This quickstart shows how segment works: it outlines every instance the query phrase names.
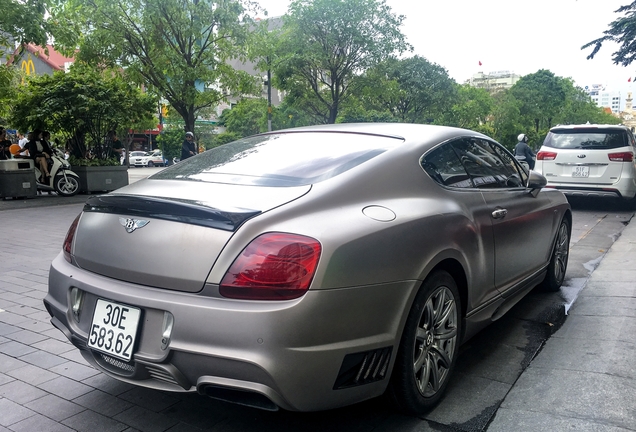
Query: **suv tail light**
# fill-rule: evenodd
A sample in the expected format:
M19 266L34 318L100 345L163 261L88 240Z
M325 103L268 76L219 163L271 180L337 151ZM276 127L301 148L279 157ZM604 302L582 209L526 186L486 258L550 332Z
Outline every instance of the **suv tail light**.
M288 300L303 296L308 289L313 278L321 252L321 244L313 238L298 235L283 233L267 233L256 238L249 244L235 260L223 278L220 285L220 294L224 297L249 300Z
M72 262L72 244L74 237L79 221L81 214L79 214L72 223L67 232L65 239L63 243L63 250L65 259L70 263Z
M634 158L634 154L631 152L619 152L617 153L610 153L609 152L608 157L610 161L621 162L632 162Z
M540 151L536 156L537 161L538 160L554 160L557 156L557 152Z

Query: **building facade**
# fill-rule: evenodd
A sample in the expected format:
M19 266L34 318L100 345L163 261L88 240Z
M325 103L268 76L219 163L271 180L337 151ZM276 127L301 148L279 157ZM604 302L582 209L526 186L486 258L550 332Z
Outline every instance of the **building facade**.
M597 106L611 109L612 113L619 114L625 105L622 100L621 91L608 89L604 85L598 84L594 84L590 86L585 86L584 90L588 93L592 100Z
M469 84L474 87L485 89L491 93L493 93L511 88L521 77L518 75L510 71L497 71L488 73L480 72L473 75L467 82Z
M42 75L46 74L51 75L56 71L68 71L68 68L74 63L74 58L65 56L54 50L52 45L49 45L45 48L30 44L25 46L22 51L19 47L14 53L13 63L23 71L27 75Z

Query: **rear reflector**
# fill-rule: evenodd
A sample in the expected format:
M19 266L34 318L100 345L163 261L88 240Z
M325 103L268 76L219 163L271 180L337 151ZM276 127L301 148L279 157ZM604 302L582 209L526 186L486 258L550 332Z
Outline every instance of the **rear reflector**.
M251 242L235 260L225 275L220 285L220 294L224 297L249 300L288 300L303 296L309 288L314 275L321 252L321 244L316 240L305 236L283 233L268 233L260 236Z
M557 153L555 152L540 151L536 156L536 159L539 160L553 160L557 157Z
M612 153L608 154L608 157L610 161L623 162L632 162L634 158L634 154L631 152L621 152L617 153Z

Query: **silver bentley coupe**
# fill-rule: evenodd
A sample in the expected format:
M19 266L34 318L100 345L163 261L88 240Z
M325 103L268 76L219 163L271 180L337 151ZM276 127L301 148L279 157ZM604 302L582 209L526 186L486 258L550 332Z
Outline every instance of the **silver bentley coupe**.
M385 394L404 413L419 414L431 409L442 397L456 362L460 344L501 316L531 290L540 285L550 292L560 289L567 268L572 213L562 192L545 188L546 179L535 171L526 171L504 147L483 134L459 128L406 124L344 124L283 130L242 139L205 152L111 193L90 197L67 233L61 252L51 265L48 294L44 301L53 322L95 368L121 381L160 390L191 392L268 410L314 411L335 408Z

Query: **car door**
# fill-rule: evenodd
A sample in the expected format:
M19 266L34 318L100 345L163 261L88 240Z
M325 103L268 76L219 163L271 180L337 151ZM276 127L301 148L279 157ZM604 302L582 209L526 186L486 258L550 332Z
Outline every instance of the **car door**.
M527 173L514 161L514 157L500 145L494 142L479 138L467 138L454 142L453 146L473 182L483 196L493 229L495 256L494 284L504 294L518 282L541 270L547 263L550 252L556 216L547 193L531 194L525 186L527 182Z
M421 165L431 178L444 187L448 199L458 204L467 219L467 223L478 237L475 247L476 253L469 254L467 258L469 268L467 272L470 279L470 295L468 299L467 310L471 311L476 307L487 302L501 295L494 285L495 255L494 238L490 212L479 189L475 188L473 182L461 162L450 141L442 144L426 154L422 159ZM459 246L465 253L467 248Z

